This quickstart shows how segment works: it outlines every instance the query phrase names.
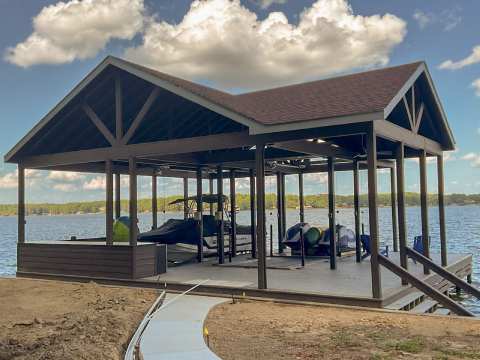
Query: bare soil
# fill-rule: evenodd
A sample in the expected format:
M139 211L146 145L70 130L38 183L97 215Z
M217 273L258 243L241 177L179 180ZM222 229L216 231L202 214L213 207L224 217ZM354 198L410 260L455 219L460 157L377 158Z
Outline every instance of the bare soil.
M267 302L256 302L242 301L235 304L228 303L220 304L209 313L205 324L208 330L211 349L223 359L376 359L480 359L480 320L428 315L419 315L319 306L290 305Z
M13 359L45 360L50 359L121 359L131 336L158 294L152 290L101 286L94 283L72 283L40 280L18 279L0 279L0 360Z

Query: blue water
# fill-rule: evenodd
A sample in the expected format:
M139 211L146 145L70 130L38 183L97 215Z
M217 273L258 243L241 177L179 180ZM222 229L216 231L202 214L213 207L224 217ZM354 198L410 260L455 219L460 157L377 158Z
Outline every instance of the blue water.
M102 214L92 215L42 216L27 217L26 236L27 241L40 240L56 240L67 239L73 236L80 238L105 236L105 220ZM476 205L469 206L450 206L446 208L446 212L448 248L449 253L468 253L473 254L473 278L476 286L480 286L480 225L480 206ZM0 217L0 276L14 275L16 270L16 242L17 222L16 217ZM379 222L382 246L389 245L392 250L391 218L391 208L379 208ZM407 211L407 223L408 239L411 241L415 235L419 235L421 231L420 207L409 207ZM432 252L439 252L439 238L438 211L437 207L430 207L429 212L429 222L432 241ZM307 209L305 215L306 222L324 226L328 224L327 209ZM337 222L353 228L354 221L353 209L339 209L337 216ZM141 231L147 231L151 226L151 214L139 214L139 226ZM462 301L473 311L480 314L480 302L470 298L466 298ZM292 225L299 221L298 210L287 210L287 226ZM271 225L276 233L276 211L267 211L267 230ZM183 213L159 213L159 224L170 218L183 218ZM250 211L241 211L238 215L238 224L249 224L250 218ZM362 220L368 233L368 209L362 209Z

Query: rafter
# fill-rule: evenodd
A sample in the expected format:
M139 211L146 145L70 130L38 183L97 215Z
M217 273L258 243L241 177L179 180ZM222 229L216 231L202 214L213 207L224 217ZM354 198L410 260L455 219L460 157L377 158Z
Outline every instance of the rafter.
M412 117L411 110L410 112L410 107L407 100L406 96L403 96L403 101L407 115L411 130L415 129L414 128L414 121Z
M417 133L418 133L421 123L422 120L425 107L424 103L422 102L420 106L419 110L416 116L414 132Z
M112 146L116 145L116 141L114 137L109 130L105 125L100 119L94 111L88 104L84 103L82 106L82 109L97 128L103 135Z
M159 94L160 90L157 86L151 92L141 109L132 123L130 127L125 135L122 140L122 144L126 146L133 136L153 104Z

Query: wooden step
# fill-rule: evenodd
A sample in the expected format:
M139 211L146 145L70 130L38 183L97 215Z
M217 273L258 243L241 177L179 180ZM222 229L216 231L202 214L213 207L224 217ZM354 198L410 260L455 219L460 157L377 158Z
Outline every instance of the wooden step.
M414 291L386 306L385 307L386 309L395 310L405 310L407 311L413 308L424 300L425 296L422 292L418 291Z
M451 311L448 309L447 308L437 307L437 308L433 313L433 314L438 315L442 315L446 316L451 314Z
M411 313L420 314L429 313L433 313L436 309L438 302L435 301L431 299L426 299L418 305L414 307L414 308L410 310Z

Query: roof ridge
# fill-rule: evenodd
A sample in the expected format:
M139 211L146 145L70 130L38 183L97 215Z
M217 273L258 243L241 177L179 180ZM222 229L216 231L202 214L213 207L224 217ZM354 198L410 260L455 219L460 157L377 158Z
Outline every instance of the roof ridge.
M251 95L259 93L266 92L294 87L304 85L322 82L322 81L335 80L352 77L365 74L391 70L404 67L415 65L420 66L421 64L425 64L425 60L420 60L414 62L392 66L385 67L369 70L357 72L336 76L331 76L320 79L303 82L299 82L260 90L256 90L248 92L232 95L236 97L240 97L246 95Z

